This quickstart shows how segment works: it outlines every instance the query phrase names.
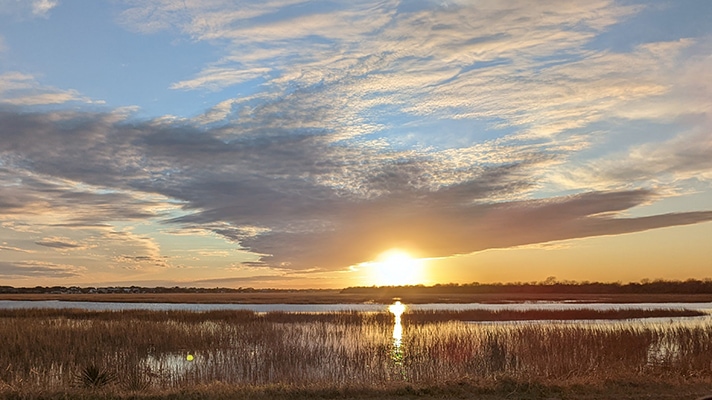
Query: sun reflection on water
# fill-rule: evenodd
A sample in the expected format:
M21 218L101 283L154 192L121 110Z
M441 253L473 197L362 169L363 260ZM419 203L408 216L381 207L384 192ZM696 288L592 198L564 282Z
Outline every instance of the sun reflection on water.
M389 306L388 309L394 316L393 341L393 347L391 353L391 358L395 365L402 367L404 354L402 348L403 328L401 322L401 316L406 310L406 306L399 301L395 301L395 303Z
M395 318L393 334L394 343L394 347L399 348L402 343L402 336L403 330L401 322L401 316L405 311L407 307L400 302L401 301L397 301L388 307L389 311L393 314Z

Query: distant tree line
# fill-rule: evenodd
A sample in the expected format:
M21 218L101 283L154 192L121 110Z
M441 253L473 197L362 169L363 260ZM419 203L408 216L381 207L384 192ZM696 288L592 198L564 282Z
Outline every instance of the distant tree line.
M171 287L150 287L128 286L90 287L68 286L46 286L24 287L0 286L0 293L11 294L109 294L132 293L220 293L245 293L296 292L301 290L269 289L256 289L251 287L243 288L225 288L221 287L211 288L181 287L177 286Z
M342 294L385 295L395 290L402 295L413 294L550 294L712 294L712 279L708 278L703 280L693 279L682 281L658 280L643 280L639 282L623 283L619 282L559 281L554 277L550 277L541 282L483 283L476 282L465 284L450 283L446 284L437 284L432 286L414 285L396 287L392 286L352 287L341 290Z
M703 280L691 279L682 281L662 280L647 280L625 283L617 282L559 281L554 277L550 277L543 281L537 282L488 283L473 282L465 284L451 283L428 286L422 285L351 287L340 290L341 294L378 296L383 295L387 296L396 291L399 295L418 294L712 294L712 279L708 278ZM185 287L176 286L168 287L112 286L107 287L51 286L19 287L0 286L0 293L9 294L94 294L117 293L258 293L287 293L329 291L316 289L276 289L272 288L258 289L250 287L228 288L223 287L207 288Z

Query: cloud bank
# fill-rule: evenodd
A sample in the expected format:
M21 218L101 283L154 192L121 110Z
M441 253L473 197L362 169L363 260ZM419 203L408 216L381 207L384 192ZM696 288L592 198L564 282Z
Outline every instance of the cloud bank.
M423 257L435 257L572 238L618 234L712 220L711 211L674 213L635 218L625 217L627 210L654 201L659 194L650 189L600 191L540 199L527 198L541 168L556 162L558 156L537 148L489 143L458 151L455 158L450 150L422 152L373 147L367 144L335 141L325 132L286 131L254 132L233 125L232 140L223 140L226 125L212 130L187 122L132 121L117 115L67 112L34 113L0 112L0 126L4 127L0 149L6 181L14 175L16 184L1 186L3 217L46 212L55 215L65 206L73 209L57 223L101 226L113 221L152 219L184 229L210 230L261 256L257 264L286 269L304 270L315 268L334 270L369 260L391 247L415 248ZM35 242L41 246L67 250L84 245L66 239L49 237ZM145 262L161 266L167 262L157 254L116 259L120 262ZM83 193L74 186L47 182L80 182L94 188ZM180 213L168 212L163 198L179 202Z
M117 18L120 25L141 36L163 32L184 40L211 43L219 56L166 88L174 93L196 93L221 99L187 117L134 118L123 109L97 111L69 105L94 103L75 91L41 85L31 73L7 72L0 74L0 217L5 228L26 234L26 243L3 246L73 255L86 250L111 260L111 268L162 269L180 266L178 260L162 253L157 238L134 227L158 224L173 234L211 234L224 238L249 255L241 260L251 268L268 267L280 272L335 271L370 260L391 247L411 248L419 257L441 257L566 239L619 234L712 221L712 212L705 207L633 216L637 211L668 196L701 188L710 191L712 138L712 53L708 34L637 41L622 34L620 47L607 46L601 38L652 7L604 0L576 2L483 1L408 2L390 1L345 3L280 0L262 2L145 0L125 2ZM82 272L55 265L15 263L0 265L6 276L74 276ZM44 15L58 3L47 0L32 2L35 14Z

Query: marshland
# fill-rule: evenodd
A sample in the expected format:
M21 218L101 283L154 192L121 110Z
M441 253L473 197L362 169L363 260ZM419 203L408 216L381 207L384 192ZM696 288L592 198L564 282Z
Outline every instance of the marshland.
M692 398L712 390L712 318L700 311L675 309L643 310L529 310L407 311L397 318L384 306L380 312L356 312L298 313L233 310L199 312L130 310L116 311L94 311L75 309L0 309L0 394L8 398L243 398L384 398L441 397L476 398L608 398L622 398L652 391L668 398Z

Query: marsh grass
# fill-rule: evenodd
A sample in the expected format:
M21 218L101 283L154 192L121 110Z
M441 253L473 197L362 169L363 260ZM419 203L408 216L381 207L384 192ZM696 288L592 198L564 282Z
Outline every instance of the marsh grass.
M668 318L705 316L704 312L698 310L682 309L610 309L606 310L586 309L540 310L535 309L527 310L493 310L471 309L472 310L449 311L432 311L420 310L403 314L403 320L411 322L440 322L457 320L458 321L515 321L538 320L616 320L646 318Z
M0 318L0 393L20 393L41 390L74 390L77 376L89 366L102 366L98 372L117 377L99 385L83 385L95 389L106 387L115 392L158 392L195 388L216 384L238 386L289 385L307 388L344 388L379 389L394 387L438 385L444 382L474 382L488 386L502 381L566 384L600 384L609 380L697 382L712 383L712 322L708 319L661 323L608 322L604 324L530 323L519 322L499 324L429 321L430 315L404 314L402 346L394 346L392 316L385 313L337 313L315 314L272 313L262 314L246 311L218 311L202 313L179 311L164 312L142 311L101 312L73 310L3 310Z

